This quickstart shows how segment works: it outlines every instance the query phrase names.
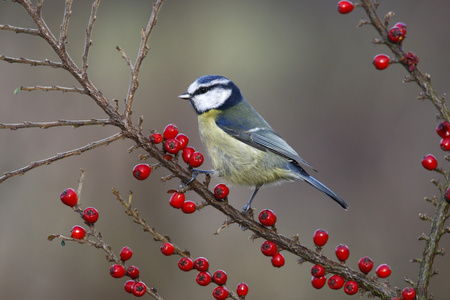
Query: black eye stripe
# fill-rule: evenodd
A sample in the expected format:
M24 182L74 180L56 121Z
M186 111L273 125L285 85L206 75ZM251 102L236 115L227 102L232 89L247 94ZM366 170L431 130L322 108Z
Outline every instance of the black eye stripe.
M204 87L200 87L198 90L198 94L204 94L211 88Z

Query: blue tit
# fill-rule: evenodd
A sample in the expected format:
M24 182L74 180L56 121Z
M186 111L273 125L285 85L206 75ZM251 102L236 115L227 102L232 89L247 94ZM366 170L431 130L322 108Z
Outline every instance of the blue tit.
M303 159L297 153L285 140L281 138L249 103L245 100L237 86L230 80L224 77L215 75L207 75L199 78L189 86L187 92L177 97L188 100L198 115L199 135L212 161L214 171L194 170L201 173L212 173L224 178L234 184L255 187L249 201L244 207L243 212L247 213L256 194L263 185L278 183L285 181L305 181L334 200L345 209L349 206L335 193L316 179L308 174L301 165L311 166Z

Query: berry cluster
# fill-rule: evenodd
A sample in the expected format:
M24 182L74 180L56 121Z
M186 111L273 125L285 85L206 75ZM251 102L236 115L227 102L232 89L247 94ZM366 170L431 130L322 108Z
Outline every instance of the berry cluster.
M120 263L113 264L109 269L110 275L114 278L120 278L127 276L133 279L126 282L124 287L127 292L139 297L144 295L146 293L147 289L146 285L141 281L137 281L139 276L139 268L135 266L126 267L125 262L132 257L133 252L130 247L124 246L120 253ZM63 204L73 208L75 212L78 212L88 226L93 229L95 223L98 221L99 213L97 209L93 207L89 207L83 210L79 206L77 192L71 188L67 188L61 193L60 198ZM74 225L71 231L71 237L75 240L83 240L87 238L86 229L78 225Z
M357 293L359 289L358 283L352 280L347 281L346 282L342 276L335 274L328 278L328 286L332 289L337 290L343 287L346 294L353 295ZM325 268L320 265L314 265L311 269L311 273L312 277L311 282L312 286L317 289L321 289L327 281ZM323 229L318 229L314 232L313 241L319 252L322 248L327 242L329 236L327 231ZM343 243L335 247L335 255L343 265L350 255L349 247ZM358 265L360 271L366 275L373 269L374 264L372 259L368 257L364 257L359 260ZM390 276L391 270L389 266L385 264L381 264L376 270L376 274L378 278L386 278ZM406 300L411 298L402 298Z
M450 151L450 122L444 121L437 125L436 130L437 134L441 137L440 144L440 148L444 151ZM423 167L428 170L432 171L437 169L438 165L437 160L435 156L431 154L427 154L421 161ZM450 203L450 188L448 188L445 193L445 200Z
M204 257L200 257L194 260L187 256L185 256L179 259L178 264L179 269L186 272L190 271L194 269L198 272L196 278L196 283L202 286L206 286L213 282L218 285L213 291L213 296L215 299L222 300L227 299L229 295L229 291L225 285L228 278L227 273L223 270L218 270L213 273L213 276L209 271L209 261ZM248 287L246 283L241 282L237 286L236 291L239 297L244 297L248 294ZM174 246L170 243L166 242L161 246L161 250L164 255L170 255L174 253Z
M285 259L283 255L278 251L278 247L274 242L270 241L264 241L261 246L261 252L266 256L271 257L271 262L273 266L279 268L285 265ZM259 217L259 221L262 225L270 227L274 227L277 219L275 213L269 209L265 209L260 212Z

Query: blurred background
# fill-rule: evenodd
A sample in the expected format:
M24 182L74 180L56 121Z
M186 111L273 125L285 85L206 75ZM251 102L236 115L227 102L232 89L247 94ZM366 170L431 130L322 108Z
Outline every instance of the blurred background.
M422 199L439 193L430 179L444 180L421 166L421 158L430 152L436 156L441 166L448 168L435 131L436 111L429 102L416 100L420 91L414 83L402 84L406 69L395 65L383 71L374 70L371 59L378 53L389 53L386 47L371 43L377 32L370 26L356 27L364 13L360 8L347 15L337 14L335 1L270 1L266 0L190 1L166 0L149 43L150 50L139 77L140 86L133 105L134 120L143 114L145 131L162 130L168 123L175 123L190 139L190 144L200 151L204 150L198 136L195 114L188 103L177 98L197 77L207 74L221 74L234 81L247 99L275 129L319 172L315 176L342 197L351 207L345 212L327 197L306 184L291 183L262 190L253 204L257 212L268 207L276 212L278 232L289 237L298 234L303 245L313 248L312 235L317 228L327 229L331 237L323 250L326 256L334 259L334 247L341 243L348 244L351 253L347 264L354 269L360 257L370 256L377 266L385 262L392 267L391 284L402 289L407 286L403 278L417 279L418 265L408 261L422 255L424 243L416 239L423 232L428 233L430 225L418 218L419 212L433 214L434 207ZM209 258L211 270L224 269L228 274L228 287L232 289L243 280L251 288L247 299L349 299L343 290L335 291L325 287L318 292L310 285L310 263L299 264L293 255L285 253L286 265L279 269L272 267L270 259L260 253L261 239L250 241L250 233L232 225L217 236L213 235L226 218L210 207L188 216L169 206L167 190L177 188L178 180L162 183L159 178L169 173L159 168L145 181L137 181L130 173L143 151L126 152L133 143L123 140L6 180L0 187L0 288L3 299L128 299L132 296L123 291L125 279L112 279L103 251L70 242L63 248L58 240L47 242L48 234L57 233L69 236L71 227L84 222L58 199L61 191L69 187L77 188L81 167L87 172L81 197L82 207L95 206L101 214L96 227L117 254L125 244L136 252L129 263L140 267L142 281L157 288L164 299L211 299L214 286L200 287L195 282L195 272L184 273L177 268L178 256L166 257L160 253L159 245L127 216L110 191L115 186L125 198L132 189L134 205L149 224L197 257L202 256ZM64 70L0 62L0 123L86 119L107 117L90 98L79 94L55 92L13 92L19 86L50 85L79 86ZM115 48L120 45L134 62L140 40L140 30L147 25L153 1L102 1L95 23L89 60L89 77L108 99L118 99L122 105L129 83L129 69ZM404 22L409 26L404 48L419 55L419 69L431 74L434 87L441 93L448 92L450 27L441 25L448 17L449 1L382 1L378 14L396 11L391 23ZM91 126L75 129L67 128L0 130L0 172L13 171L28 164L109 136L118 131L112 127ZM0 30L0 55L58 61L50 47L37 37ZM80 66L91 1L74 1L67 39L70 55ZM0 23L34 28L31 19L20 5L6 1L0 1ZM438 300L449 294L450 264L448 258L438 256L434 263L440 274L432 279L430 289ZM48 0L44 2L43 14L49 27L58 35L64 9L63 1ZM240 209L252 193L248 187L231 186L230 203ZM450 248L449 238L445 235L439 247ZM189 200L202 201L193 193L187 193ZM212 168L208 160L203 168ZM214 178L212 186L221 181Z

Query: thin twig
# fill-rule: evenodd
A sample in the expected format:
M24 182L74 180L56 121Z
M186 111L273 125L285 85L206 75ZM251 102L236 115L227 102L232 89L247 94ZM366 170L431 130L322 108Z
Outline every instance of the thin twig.
M7 129L14 130L26 128L38 128L45 129L53 127L67 126L71 126L75 128L83 126L94 125L98 125L102 126L106 125L110 125L112 124L111 120L107 119L93 119L89 120L60 120L48 122L32 122L26 121L19 123L0 123L0 129Z
M71 9L73 0L66 0L65 3L65 10L63 19L62 23L60 27L60 32L59 43L62 48L64 48L67 37L67 33L69 21L70 18L72 13Z
M20 90L27 91L34 91L38 90L43 91L55 91L70 92L74 92L82 94L86 94L87 92L84 90L80 88L74 87L68 88L70 87L54 86L40 86L28 87L22 86L18 89Z
M31 170L40 166L47 165L59 160L72 156L79 155L86 151L91 150L100 146L107 145L124 137L122 133L117 133L109 137L98 141L92 142L82 147L68 151L60 153L54 156L38 161L32 162L26 166L11 172L5 172L3 176L0 176L0 183L1 183L10 178L18 175L22 175Z
M131 61L128 57L123 49L118 46L116 46L116 48L121 54L122 58L126 61L127 65L129 68L131 72L133 72L133 68L134 68Z
M94 23L96 19L96 14L101 0L96 0L92 5L88 26L86 30L86 35L85 46L84 51L82 57L82 67L83 73L86 73L88 66L88 54L90 47L92 43L91 37Z
M53 62L47 59L43 61L35 60L24 58L19 58L11 57L0 55L0 59L9 63L19 63L28 64L32 66L50 66L56 68L62 68L62 64L58 62Z
M139 48L137 57L133 68L131 73L131 77L128 91L125 104L125 112L124 110L125 119L131 124L131 108L135 93L139 85L138 82L138 75L143 61L149 51L148 42L152 30L156 24L159 11L164 1L165 0L159 0L153 4L153 10L146 28L141 31L141 42Z
M36 36L40 36L40 31L37 29L27 28L12 26L7 24L3 25L0 24L0 30L13 31L11 32L19 33L23 33L32 35Z

